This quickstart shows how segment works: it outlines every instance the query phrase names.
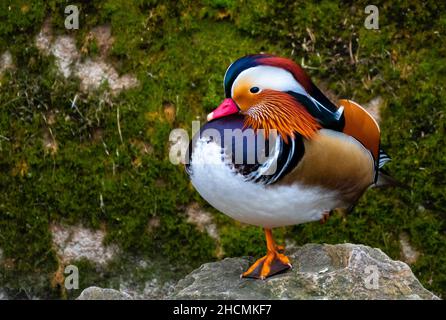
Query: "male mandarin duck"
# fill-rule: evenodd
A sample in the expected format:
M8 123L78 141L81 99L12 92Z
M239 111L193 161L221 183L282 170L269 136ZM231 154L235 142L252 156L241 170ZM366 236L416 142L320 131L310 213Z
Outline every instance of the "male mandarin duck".
M265 228L267 254L258 260L240 276L264 279L292 267L283 247L276 245L272 233L272 228L326 219L330 211L337 208L351 209L368 187L386 183L390 178L382 172L381 167L390 159L380 148L380 130L378 124L368 112L351 100L340 100L338 106L331 102L315 85L302 68L291 60L270 55L260 54L242 57L230 65L224 77L224 88L226 97L220 106L208 115L208 121L193 138L189 148L186 169L196 190L215 208L238 221ZM252 149L247 146L250 135L259 135L261 130L266 142L263 148L268 158L262 162L258 152L262 147L256 139ZM237 131L242 134L242 140L231 134ZM241 143L241 149L236 145Z

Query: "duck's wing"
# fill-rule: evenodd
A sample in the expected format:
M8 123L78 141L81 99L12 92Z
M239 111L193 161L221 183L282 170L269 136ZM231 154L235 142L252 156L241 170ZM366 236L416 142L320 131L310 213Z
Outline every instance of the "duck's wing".
M298 165L304 154L305 149L302 136L296 134L294 138L288 139L288 143L285 143L283 139L279 136L277 136L273 139L266 140L271 147L267 157L255 165L248 167L252 170L247 171L244 165L236 167L238 169L243 168L245 172L244 171L245 180L265 184L272 184L278 181L294 169Z
M371 153L375 162L376 174L377 172L375 183L378 178L379 169L383 167L385 163L389 162L392 159L380 148L380 129L378 124L371 114L366 111L362 106L351 100L341 99L339 102L340 108L343 108L345 123L342 132L353 137L364 145Z
M353 101L345 99L342 99L338 101L340 106L344 108L345 125L342 132L351 136L362 143L372 154L375 159L379 159L380 135L380 129L378 124L374 118L361 106Z

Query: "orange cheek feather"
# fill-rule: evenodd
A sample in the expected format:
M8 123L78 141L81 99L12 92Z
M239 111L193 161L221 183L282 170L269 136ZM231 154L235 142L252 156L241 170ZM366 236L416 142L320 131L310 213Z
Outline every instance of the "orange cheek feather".
M237 104L241 111L244 112L248 110L251 106L253 106L256 101L253 96L255 96L254 95L250 93L249 88L250 90L250 84L246 81L242 81L244 82L239 83L235 89L233 93L233 99Z
M314 135L321 127L317 120L311 116L307 110L291 96L283 92L271 90L263 90L261 93L254 95L252 103L245 111L246 116L245 123L245 127L251 126L254 130L261 129L265 129L265 136L269 137L269 130L276 129L287 144L289 137L294 138L295 131L307 139L311 139Z

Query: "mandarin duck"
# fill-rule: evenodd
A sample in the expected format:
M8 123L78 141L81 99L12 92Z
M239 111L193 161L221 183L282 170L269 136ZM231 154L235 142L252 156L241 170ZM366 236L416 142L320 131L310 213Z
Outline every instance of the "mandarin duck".
M373 117L361 106L350 100L339 100L339 106L330 101L316 86L302 68L290 59L262 54L244 56L232 63L227 70L224 77L225 98L219 107L208 115L207 122L192 139L187 153L186 169L195 188L204 199L218 210L238 221L265 228L267 253L240 276L262 279L287 270L292 267L290 260L284 253L284 248L274 243L272 228L299 224L326 219L330 211L339 208L351 209L369 187L384 184L389 177L380 168L391 159L380 149L380 129ZM260 135L264 137L265 143L261 146L260 139L251 139ZM266 157L259 156L263 150Z

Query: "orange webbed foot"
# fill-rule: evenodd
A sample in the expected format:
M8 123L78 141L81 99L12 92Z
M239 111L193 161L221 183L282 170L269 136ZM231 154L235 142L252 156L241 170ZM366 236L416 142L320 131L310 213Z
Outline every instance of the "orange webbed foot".
M289 258L283 254L276 251L269 251L267 255L259 259L245 272L240 277L245 278L266 279L266 278L285 271L292 268Z
M254 264L250 266L248 270L241 275L241 278L245 278L266 279L266 278L285 271L292 268L289 258L283 254L285 247L276 245L273 240L271 230L267 229L265 230L267 241L267 246L268 248L267 255L257 260Z

